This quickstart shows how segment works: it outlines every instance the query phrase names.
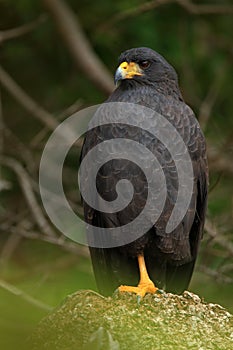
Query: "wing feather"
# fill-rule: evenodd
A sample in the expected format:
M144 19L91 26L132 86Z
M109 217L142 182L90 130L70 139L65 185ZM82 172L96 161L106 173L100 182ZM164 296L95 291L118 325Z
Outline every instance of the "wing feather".
M90 150L103 140L119 137L132 139L147 145L160 162L166 177L168 191L165 207L160 219L149 232L140 239L128 245L117 248L102 249L98 248L90 248L94 271L99 290L105 295L109 295L121 284L137 283L138 277L138 270L136 256L143 249L150 277L159 285L180 294L187 287L191 277L197 254L199 243L202 235L207 202L208 173L205 140L198 123L191 109L182 101L162 95L149 87L141 85L139 91L135 89L121 91L118 87L106 102L134 102L151 108L166 117L177 130L182 137L188 148L193 165L194 175L194 183L193 194L189 209L183 220L173 232L167 235L164 233L167 221L175 204L179 182L174 161L165 146L158 140L143 131L138 131L133 127L125 128L112 125L108 128L101 126L88 133L84 142L81 155L81 161ZM134 185L134 197L132 203L123 211L111 214L96 211L84 202L84 212L86 221L90 224L105 227L114 227L123 225L134 219L144 206L147 196L147 186L145 177L140 169L128 161L114 160L108 162L100 169L97 179L97 187L102 197L109 201L116 199L115 185L122 177L127 179ZM114 149L111 150L114 159ZM145 166L150 167L149 163Z

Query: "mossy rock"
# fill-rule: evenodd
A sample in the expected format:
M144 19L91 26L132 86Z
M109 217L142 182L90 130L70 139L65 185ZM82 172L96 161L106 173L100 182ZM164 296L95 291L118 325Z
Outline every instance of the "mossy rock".
M218 304L206 304L195 294L186 291L180 296L167 293L152 295L147 295L138 303L135 295L127 293L106 298L92 291L80 291L67 297L63 304L41 321L31 338L30 348L34 350L40 349L59 350L129 350L166 350L173 349L183 350L191 349L196 350L219 349L224 350L233 349L233 316Z

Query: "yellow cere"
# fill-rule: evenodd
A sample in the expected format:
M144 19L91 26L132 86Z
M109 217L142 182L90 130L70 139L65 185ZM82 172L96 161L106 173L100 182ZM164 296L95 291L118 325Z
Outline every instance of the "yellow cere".
M126 62L122 62L119 67L120 69L121 67L122 75L127 79L131 79L136 75L143 75L141 70L138 64L134 62L129 62L131 63Z

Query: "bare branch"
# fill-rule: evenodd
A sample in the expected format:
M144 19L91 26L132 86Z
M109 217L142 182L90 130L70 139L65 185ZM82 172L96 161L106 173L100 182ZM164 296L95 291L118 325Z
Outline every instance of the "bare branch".
M232 15L233 13L233 6L231 5L226 5L206 4L195 4L188 0L176 0L177 3L186 9L189 13L197 15L204 15L208 14L219 15Z
M4 129L5 127L4 122L3 111L2 100L1 87L0 89L0 158L3 154L4 148ZM2 190L6 190L11 188L11 183L3 178L2 173L2 168L0 164L0 193Z
M229 264L224 265L219 268L219 271L222 273L228 273L233 271L233 263L229 263Z
M0 229L2 232L6 232L10 230L11 227L16 227L16 225L20 222L24 221L27 217L29 212L28 207L24 207L18 212L14 213L14 215L11 214L13 213L9 211L9 210L5 212L4 218L0 221Z
M204 100L203 100L199 109L199 114L198 119L200 124L202 128L203 131L206 127L209 119L210 118L213 107L216 101L223 82L224 77L225 77L227 65L222 65L219 70L216 74L213 82L210 86L209 90Z
M0 82L13 97L33 116L42 122L48 129L53 131L60 123L54 118L52 114L49 113L45 110L26 93L12 78L0 65ZM67 128L63 128L61 132L63 139L69 142L70 138L73 138L74 134L73 130ZM77 144L81 144L78 142L77 140Z
M232 175L233 173L233 168L232 159L228 159L224 157L223 158L221 154L219 154L219 156L212 159L209 163L210 167L212 171L218 171L223 172L226 174Z
M78 111L82 108L83 104L81 100L79 99L76 101L63 111L57 116L57 118L59 121L65 119L65 118L70 116ZM48 131L48 129L49 128L45 127L39 131L33 138L30 143L30 146L34 147L40 143L46 135Z
M203 265L201 265L198 267L199 271L200 271L209 276L217 280L217 282L221 283L232 283L233 281L233 279L228 276L225 276L222 272L217 270L213 270Z
M17 296L20 297L29 303L39 308L43 309L47 311L51 311L53 308L50 306L38 300L24 292L18 288L1 279L0 280L0 287Z
M0 89L0 157L3 153L4 139L3 140L4 128L3 111L2 106L2 100L1 87ZM4 189L4 179L3 181L2 176L1 165L0 168L0 192L3 187Z
M230 149L232 150L233 144L233 132L231 129L231 131L224 142L221 147L221 152L224 153Z
M230 157L225 156L223 152L219 152L209 145L207 148L208 152L208 154L209 168L213 171L223 172L223 173L231 175L233 174L233 165L232 161Z
M49 11L53 17L56 23L58 29L64 41L72 56L77 64L85 73L88 77L96 86L107 94L111 93L114 87L112 78L105 66L95 53L92 48L80 25L77 17L71 10L64 1L60 0L43 0L46 7Z
M8 238L2 249L0 259L0 264L7 262L10 259L14 252L20 242L22 238L19 234L15 233L12 233Z
M216 79L210 87L208 92L207 93L206 97L205 97L200 106L199 111L198 119L200 124L203 131L205 130L208 122L211 115L212 110L215 102L217 98L218 94L220 90L220 85L218 80Z
M3 139L4 125L3 112L2 99L1 88L0 91L0 155L4 154L3 153Z
M0 160L1 164L6 166L10 168L15 172L18 177L21 187L30 210L36 222L40 228L42 232L48 235L52 236L56 236L55 232L53 230L45 218L39 205L34 194L32 187L30 178L28 174L21 164L14 159L6 157L1 157Z
M59 237L54 237L42 235L39 233L30 231L30 232L18 227L19 228L11 228L10 232L16 232L23 237L34 240L39 240L44 241L51 244L56 245L60 247L66 251L68 251L83 257L89 257L89 253L87 247L81 246L81 247L76 243L74 243L66 239L66 238L63 234Z
M42 14L35 20L31 22L26 24L12 29L0 31L0 44L1 44L5 41L20 37L32 31L47 19L47 18L46 14Z
M135 17L141 14L152 10L162 5L168 4L176 1L174 0L152 0L154 1L145 2L139 6L133 7L122 12L118 13L111 18L99 27L98 30L102 31L106 31L107 30L115 24L120 21L125 20L129 18Z
M153 1L145 2L138 6L129 9L119 13L115 15L102 25L98 29L102 31L105 31L111 27L118 22L133 17L137 16L141 14L152 10L160 6L173 3L177 3L182 7L189 13L195 15L203 15L212 14L217 15L217 14L221 15L225 14L226 15L233 14L233 6L229 5L215 5L195 4L188 0L151 0Z
M58 115L58 119L61 120L66 119L64 118L68 117L77 112L82 108L83 108L84 103L83 102L81 99L79 99L77 100L66 108L60 113Z
M214 239L214 242L219 244L229 255L229 256L233 257L233 243L232 243L221 235L219 233L217 228L214 224L214 223L207 219L205 223L205 229L210 238Z
M46 111L29 96L12 78L0 65L0 82L11 95L30 113L44 124L51 130L54 130L58 125L58 123L51 114Z
M9 129L5 124L4 126L4 135L7 145L7 151L8 155L12 154L19 156L20 160L21 158L25 164L29 173L33 172L37 167L37 165L35 161L35 156L31 153L29 148L13 133L11 129Z

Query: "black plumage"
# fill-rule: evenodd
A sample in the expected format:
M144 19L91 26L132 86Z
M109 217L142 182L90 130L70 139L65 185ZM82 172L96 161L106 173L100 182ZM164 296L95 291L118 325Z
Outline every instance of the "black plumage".
M116 78L119 84L106 102L125 102L134 103L150 108L164 116L178 131L188 148L193 167L194 177L193 195L187 212L180 224L169 234L165 233L166 224L171 214L176 199L179 182L174 162L171 155L163 144L147 132L136 127L124 127L124 125L111 124L97 127L87 133L84 142L81 157L81 161L93 147L105 140L117 138L131 139L144 144L156 156L165 174L167 187L167 197L163 211L159 219L146 234L132 243L114 248L99 248L89 247L96 281L100 292L105 295L109 295L122 284L137 285L139 278L137 256L143 252L148 273L152 281L160 288L180 294L187 288L191 278L203 230L207 201L208 169L207 164L205 140L197 120L192 110L185 103L179 89L177 75L172 66L161 56L151 49L142 47L128 50L121 54L119 58L119 65L124 61L128 64L135 63L141 73L123 77L117 69ZM84 201L84 213L86 222L95 226L108 227L122 226L132 220L139 214L146 202L148 191L146 179L141 169L132 162L122 159L114 159L105 163L99 171L96 180L97 189L104 199L110 201L116 199L116 183L123 178L129 179L134 187L134 194L132 202L122 211L115 213L106 213L98 211L92 208ZM149 125L153 120L143 118L142 123ZM155 201L159 199L155 195ZM91 176L91 171L87 176Z

